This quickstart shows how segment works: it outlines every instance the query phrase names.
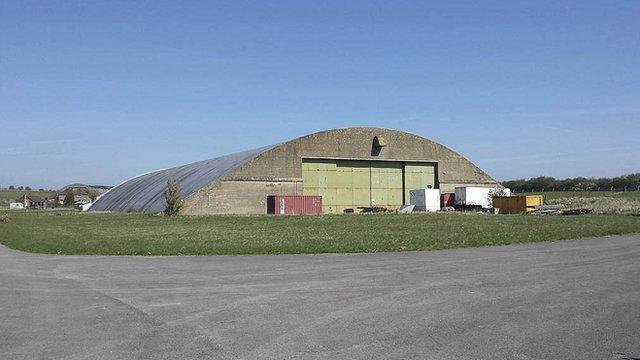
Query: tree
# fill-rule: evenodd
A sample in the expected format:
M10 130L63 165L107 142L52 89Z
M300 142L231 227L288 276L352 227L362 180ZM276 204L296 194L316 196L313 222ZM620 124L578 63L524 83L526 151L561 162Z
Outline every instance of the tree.
M75 195L72 189L70 188L68 189L67 189L63 203L64 206L67 207L71 207L74 205L75 201Z
M165 216L173 216L178 215L182 207L182 201L180 187L180 183L177 181L167 180L167 187L164 192L164 196L166 201L166 206L164 212Z
M26 185L25 190L30 191L32 190L31 187L27 186Z
M610 190L614 189L620 191L627 189L636 190L640 190L640 173L637 173L613 178L589 178L581 177L565 179L556 179L552 177L542 177L532 178L528 180L522 179L503 182L504 186L509 188L515 192L551 191L558 190L590 191L605 190Z
M21 185L20 187L19 185L18 190L22 191L24 189Z
M100 194L100 193L96 191L89 190L88 189L87 194L90 198L92 202L95 201Z
M14 185L10 185L9 188L11 190L15 190L15 186Z
M489 203L492 207L493 205L493 198L495 197L499 197L508 196L507 190L504 188L497 188L489 191L487 199Z

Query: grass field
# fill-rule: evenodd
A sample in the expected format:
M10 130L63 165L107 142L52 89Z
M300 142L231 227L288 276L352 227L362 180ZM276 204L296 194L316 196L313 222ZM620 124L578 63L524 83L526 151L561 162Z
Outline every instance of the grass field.
M561 205L565 208L587 208L592 209L599 214L640 214L640 191L617 192L601 191L603 192L591 191L568 191L566 192L555 192L533 193L534 194L540 194L544 195L546 204L555 205Z
M44 191L30 190L32 191L24 190L16 190L0 189L0 208L8 208L10 203L15 201L16 199L25 194L30 194L37 195L44 198L45 197L50 199L55 196L55 191Z
M15 249L33 252L69 254L123 254L146 255L195 254L257 254L369 252L441 249L557 240L630 233L640 233L640 216L624 215L553 216L490 215L463 213L444 213L401 215L336 215L314 216L184 216L171 218L135 213L93 213L42 211L16 211L10 213L11 221L0 224L0 243Z

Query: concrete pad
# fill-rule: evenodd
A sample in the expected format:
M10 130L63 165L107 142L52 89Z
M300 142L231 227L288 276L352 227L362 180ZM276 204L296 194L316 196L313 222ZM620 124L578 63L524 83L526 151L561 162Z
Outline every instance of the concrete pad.
M616 359L640 357L640 236L624 236L561 242L427 252L333 255L136 257L95 256L66 256L27 254L0 247L0 354L7 359L560 359Z

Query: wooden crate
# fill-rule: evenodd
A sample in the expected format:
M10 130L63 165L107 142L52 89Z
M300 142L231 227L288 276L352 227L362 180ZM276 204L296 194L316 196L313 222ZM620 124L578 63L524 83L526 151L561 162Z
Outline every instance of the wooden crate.
M499 214L523 214L535 211L540 206L544 204L544 200L542 195L532 195L528 196L493 197L493 207L500 209Z

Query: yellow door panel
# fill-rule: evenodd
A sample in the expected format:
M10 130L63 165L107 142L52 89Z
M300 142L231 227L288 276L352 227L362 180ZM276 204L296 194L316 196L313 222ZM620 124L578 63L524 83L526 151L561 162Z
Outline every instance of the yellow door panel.
M361 207L365 207L370 206L371 200L371 192L369 188L365 188L354 188L352 192L353 196L353 206L354 208Z
M400 162L380 162L372 162L371 169L371 200L374 205L393 209L402 206L402 188L403 190L402 178L403 164Z
M405 191L404 195L406 204L409 204L410 195L410 191L414 189L428 188L430 186L435 189L436 185L435 180L436 179L435 172L435 164L431 163L417 163L409 162L405 164Z
M385 161L346 160L303 159L302 167L303 177L303 195L318 195L323 197L323 212L328 213L342 212L346 208L366 207L373 204L391 209L397 208L408 202L410 190L430 186L435 187L435 165L431 163L412 162L408 163Z
M352 206L353 202L353 189L349 188L337 188L336 191L337 197L336 201L337 205L342 205L340 206L348 207Z

